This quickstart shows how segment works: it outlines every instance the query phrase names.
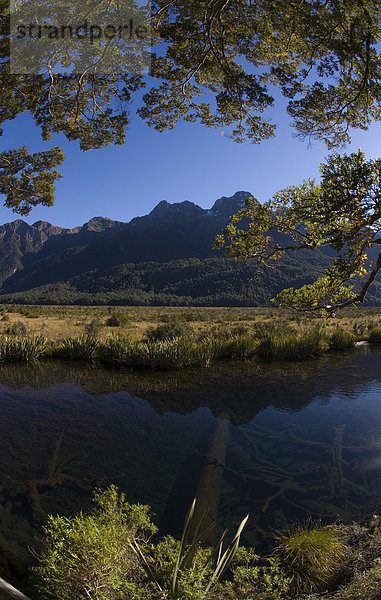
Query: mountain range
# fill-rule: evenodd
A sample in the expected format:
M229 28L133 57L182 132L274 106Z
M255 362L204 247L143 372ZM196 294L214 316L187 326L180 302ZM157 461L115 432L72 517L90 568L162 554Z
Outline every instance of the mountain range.
M276 268L260 268L254 262L244 263L235 261L212 249L214 238L229 223L229 217L237 212L251 194L242 190L231 197L222 197L208 210L188 201L172 204L162 201L146 216L133 218L128 224L102 217L95 217L85 224L71 229L62 228L42 221L29 225L20 219L0 226L0 302L46 303L196 305L227 306L255 306L268 304L271 298L286 287L299 287L314 280L329 263L333 254L325 248L288 254ZM374 284L368 302L375 304L380 296L380 284Z

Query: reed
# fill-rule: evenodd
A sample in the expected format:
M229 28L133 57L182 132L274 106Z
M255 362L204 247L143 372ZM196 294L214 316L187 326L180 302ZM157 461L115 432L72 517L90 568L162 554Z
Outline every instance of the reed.
M246 360L255 356L257 352L259 344L258 340L252 337L245 335L237 335L229 339L218 339L214 340L214 360L229 359L242 359Z
M99 358L104 362L115 365L123 365L132 368L143 368L149 366L149 354L147 344L141 342L133 341L127 338L116 335L109 338L99 346Z
M65 338L62 342L62 346L63 354L71 359L80 359L87 360L95 358L95 353L99 345L99 341L92 336L83 334L76 337L69 337Z
M371 327L368 337L368 341L371 343L381 343L381 328L377 327L373 327L372 329Z
M9 362L13 361L22 362L29 362L37 360L39 356L43 353L47 346L48 341L47 338L39 334L35 334L23 337L14 337L4 336L0 338L0 361Z
M283 361L292 360L300 360L320 353L324 350L324 346L326 341L326 334L319 328L315 328L307 331L301 334L289 335L285 337L279 337L271 333L265 334L258 347L258 355L264 358Z
M329 348L334 351L342 351L347 350L354 347L355 343L356 343L357 339L355 335L349 332L339 328L336 328L334 332L330 335L329 340Z

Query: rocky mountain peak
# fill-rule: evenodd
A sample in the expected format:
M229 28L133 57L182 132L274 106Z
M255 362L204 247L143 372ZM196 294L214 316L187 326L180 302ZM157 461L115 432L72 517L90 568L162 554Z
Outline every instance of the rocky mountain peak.
M149 214L150 217L158 218L165 218L183 214L188 215L197 215L203 213L204 211L202 208L192 202L188 201L184 201L177 203L171 204L164 200L163 199Z
M123 223L118 221L113 220L105 217L98 216L93 218L86 223L82 226L82 230L85 231L100 232L117 227L123 225Z
M222 217L226 218L232 216L242 208L244 207L244 201L253 196L251 193L246 191L237 191L233 196L229 197L222 197L216 201L211 210L212 212L217 214Z

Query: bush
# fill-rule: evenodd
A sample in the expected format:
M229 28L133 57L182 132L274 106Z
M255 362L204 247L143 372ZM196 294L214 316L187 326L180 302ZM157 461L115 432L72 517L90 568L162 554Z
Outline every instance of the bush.
M152 327L147 329L146 334L147 340L151 342L172 340L181 337L192 336L193 332L192 328L187 323L176 320L172 320L167 323L157 325L156 327Z
M251 358L256 354L258 347L258 341L254 338L243 335L238 335L229 339L223 340L215 340L214 345L214 359L219 360L228 358L237 359L247 359Z
M142 573L137 556L131 547L131 541L138 539L143 544L156 529L149 519L147 506L127 504L123 494L119 494L115 485L102 492L95 492L94 499L97 506L90 515L80 513L74 517L49 516L46 526L44 548L40 557L40 566L35 569L38 589L43 597L58 600L124 600L130 598L145 600L147 596L147 590L141 581Z
M85 360L94 358L95 352L99 345L99 341L92 336L84 334L76 337L71 337L65 338L62 342L62 346L64 354L68 355L71 359L83 359Z
M375 327L373 327L370 331L368 338L368 341L371 343L381 343L381 328Z
M331 585L344 565L345 561L349 554L349 548L346 544L343 532L335 527L323 526L317 523L305 526L299 525L287 532L281 533L278 537L279 544L278 553L280 564L284 571L291 579L294 594L324 591Z
M96 319L93 319L84 327L84 331L86 335L91 337L96 338L98 337L103 327L102 323L99 319L95 318Z
M121 327L126 325L129 321L128 316L120 312L114 312L107 318L106 322L106 326L111 327Z
M317 328L298 335L282 337L272 334L265 334L258 347L258 354L264 358L278 360L300 360L321 352L326 338L325 334L321 329Z
M286 597L291 583L291 579L285 575L280 565L280 560L276 557L264 559L257 555L254 549L239 548L234 559L232 573L233 577L231 582L226 582L224 588L224 593L221 597L221 600L227 600L231 598L235 600L282 600Z
M381 600L381 559L378 559L369 570L357 572L350 583L341 589L331 600Z
M343 351L348 349L353 348L356 342L356 336L349 332L343 330L337 327L334 332L330 335L329 340L329 346L331 350L336 351Z
M99 349L99 355L102 361L116 365L124 365L131 368L141 368L150 366L148 349L146 344L141 342L131 340L127 338L118 336L112 336L103 343L101 345Z
M5 328L4 333L7 335L12 335L21 337L23 336L27 336L29 332L28 328L24 323L20 321L17 321Z
M47 346L48 340L43 336L39 334L36 334L22 338L16 337L10 337L4 336L0 338L0 361L18 362L34 362L43 353Z

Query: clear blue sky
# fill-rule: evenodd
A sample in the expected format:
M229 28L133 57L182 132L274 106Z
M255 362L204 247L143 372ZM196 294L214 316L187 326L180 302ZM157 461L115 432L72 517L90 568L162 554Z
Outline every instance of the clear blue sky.
M161 199L172 203L187 200L209 209L217 198L234 194L238 190L248 190L261 201L268 199L276 190L299 183L305 178L318 177L318 167L329 152L323 144L315 142L310 146L293 137L293 130L288 126L289 116L278 107L271 115L278 126L277 137L257 145L237 144L217 130L191 124L179 124L175 130L160 134L151 129L137 116L131 112L132 121L124 145L83 153L76 142L68 143L63 136L56 136L48 143L42 141L40 132L27 113L6 124L4 133L0 140L0 149L4 150L25 144L35 151L58 145L64 148L66 159L60 170L64 176L57 184L55 206L51 208L35 207L25 219L29 224L41 219L63 227L71 227L82 224L95 216L104 216L115 220L128 221L135 216L147 214ZM381 123L377 123L368 132L354 131L352 145L342 150L348 153L361 148L370 159L381 155ZM0 210L0 223L8 222L21 217L1 205Z

